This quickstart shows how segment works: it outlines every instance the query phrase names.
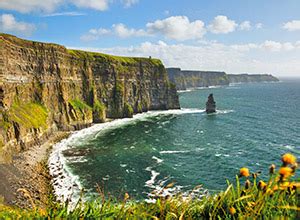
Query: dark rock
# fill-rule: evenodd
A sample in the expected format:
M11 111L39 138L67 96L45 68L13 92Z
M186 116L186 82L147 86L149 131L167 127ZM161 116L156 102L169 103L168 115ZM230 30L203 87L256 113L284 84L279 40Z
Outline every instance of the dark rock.
M216 111L216 102L214 100L213 94L210 94L208 97L208 101L206 103L206 113L208 114L215 113Z

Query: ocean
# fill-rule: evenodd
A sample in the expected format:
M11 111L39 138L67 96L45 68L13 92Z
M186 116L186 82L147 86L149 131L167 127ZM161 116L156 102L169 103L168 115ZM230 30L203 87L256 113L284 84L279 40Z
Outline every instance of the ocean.
M226 180L233 182L240 168L246 166L253 172L261 171L259 178L265 179L268 175L268 167L273 163L280 165L280 156L287 151L300 156L300 79L286 79L278 83L267 83L235 84L223 87L201 88L179 92L181 110L155 111L135 115L132 119L120 119L110 122L96 125L73 133L70 137L55 145L49 160L50 173L54 176L53 181L54 189L59 199L63 200L69 197L78 198L84 188L86 200L97 194L96 185L107 195L117 198L122 198L125 192L137 200L148 198L154 190L158 191L171 182L175 185L165 193L188 192L200 184L205 192L212 193L226 189ZM210 93L214 94L218 110L216 114L210 115L205 114L205 104Z

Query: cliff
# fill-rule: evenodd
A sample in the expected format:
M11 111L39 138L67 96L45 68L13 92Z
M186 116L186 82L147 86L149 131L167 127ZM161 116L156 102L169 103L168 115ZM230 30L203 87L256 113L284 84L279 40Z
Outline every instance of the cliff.
M222 85L229 85L229 80L225 72L200 71L181 70L180 68L167 68L167 71L171 82L172 82L177 85L176 86L178 90L185 90L188 88L204 87Z
M73 130L82 128L96 122L102 122L107 118L115 118L132 117L133 114L158 109L172 109L179 108L179 102L175 86L169 82L167 72L159 59L119 57L96 53L73 50L69 50L60 45L43 43L24 40L7 34L0 34L0 74L1 78L0 91L0 150L3 154L10 155L41 142L58 130Z
M275 77L269 74L228 74L228 76L230 83L245 83L262 82L278 82L279 80Z
M167 73L168 71L169 78L172 83L176 84L176 88L179 90L185 90L188 88L206 87L213 86L217 86L228 85L231 83L240 83L263 82L275 82L279 81L277 78L271 75L263 74L226 74L225 72L207 71L198 71L182 70L179 68L167 68Z

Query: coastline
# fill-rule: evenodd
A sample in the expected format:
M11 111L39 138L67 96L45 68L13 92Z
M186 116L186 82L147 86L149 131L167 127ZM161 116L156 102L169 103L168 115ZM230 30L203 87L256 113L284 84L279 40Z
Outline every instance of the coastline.
M267 83L265 84L280 83L284 81L280 80L278 81L269 81L253 82L234 82L230 83L227 85L217 85L202 87L189 87L183 90L177 90L177 93L191 92L192 91L198 90L211 89L215 89L225 87L229 87L237 85L252 84Z
M25 151L14 156L12 161L9 163L0 164L0 201L7 205L16 206L22 208L32 208L32 206L45 207L49 202L49 197L52 193L51 176L50 176L47 162L53 145L66 138L70 135L70 132L59 131L51 135L50 138L40 145L36 145ZM34 204L30 203L29 195L32 199Z
M56 131L43 143L39 145L35 145L28 149L13 156L12 161L0 164L0 204L22 208L33 208L33 205L30 201L31 197L35 206L45 208L51 201L51 195L58 201L62 201L61 196L65 196L65 193L57 193L55 187L62 187L57 184L57 178L61 178L54 173L51 173L51 162L49 165L48 163L52 153L55 153L55 145L59 144L62 140L67 139L78 133L82 136L82 132L101 128L106 127L107 123L114 122L113 124L109 124L109 126L116 124L116 125L130 122L139 118L147 117L153 114L159 114L163 113L168 114L171 112L176 114L193 112L194 111L200 111L197 109L172 109L174 110L162 111L150 111L139 114L135 114L133 118L108 119L103 123L95 124L75 131L75 134L71 131ZM70 188L67 184L65 187ZM68 176L63 176L67 179ZM57 170L60 172L63 170Z

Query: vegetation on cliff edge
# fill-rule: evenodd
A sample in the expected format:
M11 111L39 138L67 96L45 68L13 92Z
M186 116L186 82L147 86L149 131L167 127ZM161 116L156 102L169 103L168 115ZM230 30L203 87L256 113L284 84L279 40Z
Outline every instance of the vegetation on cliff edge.
M76 112L71 111L70 113L74 120L76 119L77 120L79 119L84 120L88 119L92 117L92 107L91 107L87 104L79 99L74 99L69 101L70 107Z
M150 63L154 65L162 65L162 64L161 60L153 58L133 57L127 57L110 55L96 52L90 52L78 50L68 49L68 53L73 56L79 58L86 60L92 61L98 59L100 59L107 62L117 62L123 64L130 65L139 64L141 61L146 63Z
M172 197L168 197L158 194L155 201L152 203L130 201L129 195L125 193L123 200L118 202L111 199L107 199L98 188L99 199L95 201L83 203L79 201L74 209L68 209L68 203L62 204L55 203L51 205L46 209L37 207L33 204L34 209L23 210L16 208L0 205L0 217L5 219L26 218L56 218L76 219L81 218L104 219L224 219L265 218L269 219L278 217L297 218L300 212L299 201L300 191L299 193L300 182L296 180L294 176L297 168L297 161L294 155L288 153L282 156L282 164L278 169L272 164L269 169L270 176L267 181L260 180L258 173L250 173L248 168L241 168L239 174L236 178L236 182L235 186L228 182L228 186L226 190L215 195L210 195L200 198L195 198L191 195L187 196L179 195ZM170 184L165 188L172 187Z
M17 123L26 128L42 128L46 129L47 127L47 121L48 113L46 108L42 105L38 103L32 103L34 102L26 103L22 103L18 101L16 101L11 107L7 113L8 121L11 121ZM3 122L6 123L8 127L9 126L9 122Z

